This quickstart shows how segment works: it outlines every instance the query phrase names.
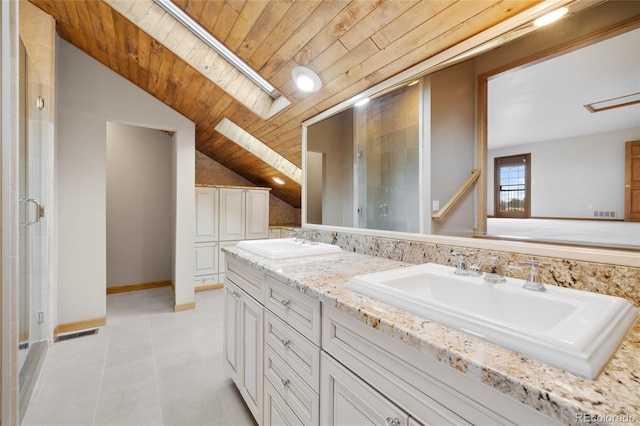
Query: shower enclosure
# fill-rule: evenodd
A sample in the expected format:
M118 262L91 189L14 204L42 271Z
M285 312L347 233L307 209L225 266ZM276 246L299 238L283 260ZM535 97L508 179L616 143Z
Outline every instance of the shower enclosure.
M47 320L48 280L48 239L46 221L46 211L48 168L49 153L43 141L44 123L45 100L42 96L42 84L22 42L20 48L19 158L19 326L19 348L20 418L24 416L34 385L48 346L45 325Z

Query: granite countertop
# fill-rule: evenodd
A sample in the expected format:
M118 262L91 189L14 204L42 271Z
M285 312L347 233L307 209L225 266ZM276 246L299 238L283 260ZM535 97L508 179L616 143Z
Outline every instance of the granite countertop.
M236 248L223 248L227 255L238 259L320 301L418 350L427 356L451 367L563 423L575 425L584 424L585 420L578 420L576 413L586 413L605 423L640 423L640 321L635 325L603 372L594 380L585 379L462 332L345 289L345 283L354 276L412 265L407 263L350 252L334 255L272 261Z

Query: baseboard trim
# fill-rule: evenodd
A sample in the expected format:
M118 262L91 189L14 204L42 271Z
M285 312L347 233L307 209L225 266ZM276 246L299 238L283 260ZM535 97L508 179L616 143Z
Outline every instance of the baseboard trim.
M61 324L57 325L54 330L54 337L60 334L65 333L87 329L104 326L106 325L106 317L101 317L97 318L69 323Z
M172 280L166 280L164 281L160 281L119 286L109 287L106 288L106 294L111 294L127 292L144 290L168 286L173 286Z
M174 312L180 312L188 310L192 310L195 309L196 305L195 302L189 302L191 303L180 304L176 304L174 307Z
M194 289L195 292L207 291L210 290L219 289L224 287L224 283L214 283L216 284L211 284L199 286L196 286Z

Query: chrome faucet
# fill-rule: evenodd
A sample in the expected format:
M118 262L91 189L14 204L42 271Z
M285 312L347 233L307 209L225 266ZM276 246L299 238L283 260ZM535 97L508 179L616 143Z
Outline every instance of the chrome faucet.
M306 230L304 231L303 232L303 243L307 242L312 245L317 245L318 243L319 235L320 235L318 231L310 230Z
M319 234L320 235L318 231L302 229L295 229L293 232L289 233L289 237L294 239L296 242L304 244L308 243L312 245L318 245Z
M455 275L464 276L481 276L482 274L480 271L480 264L472 264L467 269L466 253L461 251L457 251L453 253L457 258L456 270L454 272Z
M523 288L534 291L544 292L546 289L542 283L538 281L538 271L539 267L546 265L534 260L527 260L520 263L530 267L529 275L525 283L523 284Z
M486 283L493 284L502 283L506 282L506 278L498 272L498 255L491 255L489 259L489 263L490 271L484 274L484 280Z
M455 252L454 253L454 254L457 258L456 270L454 272L455 275L464 276L468 275L466 268L465 257L466 259L466 253L459 251Z

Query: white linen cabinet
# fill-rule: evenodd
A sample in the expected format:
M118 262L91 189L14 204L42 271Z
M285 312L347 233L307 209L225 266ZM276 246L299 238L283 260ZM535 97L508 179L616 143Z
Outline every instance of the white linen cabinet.
M220 188L220 241L236 241L254 239L263 239L269 237L269 225L268 221L269 203L269 191L262 189L252 189Z
M270 188L257 188L206 186L196 186L195 193L195 260L194 287L204 287L224 282L224 254L220 247L235 245L240 240L269 238L269 194Z

